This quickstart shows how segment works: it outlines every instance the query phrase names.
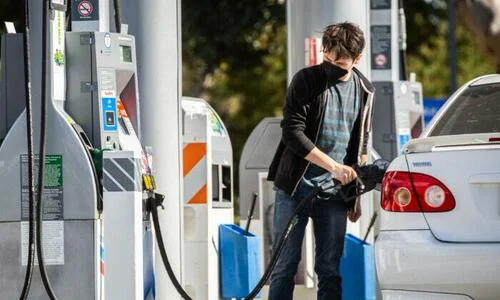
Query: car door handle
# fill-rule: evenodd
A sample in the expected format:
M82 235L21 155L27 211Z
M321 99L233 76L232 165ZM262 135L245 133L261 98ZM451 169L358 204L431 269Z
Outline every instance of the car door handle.
M500 173L487 173L485 174L476 174L469 177L469 183L472 184L500 184Z

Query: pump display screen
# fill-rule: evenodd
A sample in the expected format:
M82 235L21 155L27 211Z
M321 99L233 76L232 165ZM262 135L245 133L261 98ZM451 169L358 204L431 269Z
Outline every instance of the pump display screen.
M131 46L128 46L120 45L120 53L121 61L124 62L132 63L132 51Z
M420 105L420 92L418 91L413 91L412 94L413 92L414 100L414 104L419 105Z

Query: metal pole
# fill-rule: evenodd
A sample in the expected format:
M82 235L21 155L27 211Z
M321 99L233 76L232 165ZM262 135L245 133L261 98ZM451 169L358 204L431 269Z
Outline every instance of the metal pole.
M340 0L336 1L328 0L312 0L308 1L294 0L289 0L287 3L287 25L288 31L287 35L288 57L288 81L290 81L295 73L305 66L305 39L312 37L321 37L323 29L328 25L334 23L348 21L358 24L365 34L366 46L361 60L358 67L369 79L371 75L369 63L370 53L370 18L369 1L365 0L356 0L350 1Z
M159 193L166 195L164 210L159 210L160 225L163 229L164 239L169 260L177 278L183 283L183 214L181 168L181 134L180 130L181 114L180 100L181 90L181 53L180 14L181 0L147 1L121 0L122 23L129 25L129 33L135 36L137 52L139 89L141 102L141 116L142 138L143 146L152 146L154 172ZM156 255L156 299L161 300L181 299L166 273L157 248Z
M458 73L457 58L457 53L456 30L456 0L449 0L448 3L448 54L449 76L449 94L453 93L457 88L457 77Z

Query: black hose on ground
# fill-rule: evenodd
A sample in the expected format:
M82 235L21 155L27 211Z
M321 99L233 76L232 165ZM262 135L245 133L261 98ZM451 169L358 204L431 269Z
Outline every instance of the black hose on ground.
M21 295L19 300L23 300L27 299L31 285L35 256L35 230L34 207L34 158L33 135L32 101L31 86L31 66L30 43L30 31L29 8L29 4L28 0L24 0L25 33L23 37L24 49L24 72L25 94L25 112L26 116L27 138L28 173L28 179L29 215L29 230L28 253L26 273Z
M361 166L356 166L355 169L358 175L358 179L347 185L342 187L338 181L334 179L326 182L315 188L303 199L299 203L294 211L294 214L288 222L285 230L282 234L269 264L264 274L254 289L250 292L248 296L243 299L250 300L255 298L267 282L279 258L290 233L297 222L299 213L307 203L311 201L321 192L334 189L338 189L342 196L348 207L353 207L357 197L374 189L377 183L381 183L384 174L390 164L378 159L373 165ZM370 231L376 219L376 213L372 218L368 231Z
M358 175L358 179L345 186L341 186L339 181L334 179L327 180L315 188L304 198L299 203L295 209L293 215L289 220L285 230L282 234L277 244L275 252L272 257L270 262L263 275L255 287L243 300L251 300L255 298L269 279L276 265L287 240L289 235L298 221L298 215L307 203L311 201L321 192L337 189L341 194L348 207L352 207L357 197L374 189L377 183L381 183L384 174L390 164L378 159L371 165L354 167ZM159 249L167 272L172 282L179 293L185 300L192 300L179 283L172 270L167 257L162 237L158 218L157 207L162 205L165 196L155 193L153 197L148 198L147 210L152 212L153 218L153 222ZM376 214L373 215L368 231L370 231L376 219Z
M168 259L163 240L162 235L161 229L159 225L159 221L157 208L162 205L164 199L163 195L155 193L153 197L148 198L147 208L151 213L153 218L153 222L155 234L160 252L161 257L168 275L172 283L181 297L186 300L192 300L192 299L183 288L177 279L173 271Z
M322 188L316 187L310 192L308 196L301 200L295 209L292 217L288 222L285 230L282 234L278 243L275 251L271 259L269 264L260 280L252 291L243 299L250 300L255 298L264 286L269 279L277 263L283 249L290 233L298 221L298 214L304 207L308 202L312 201L313 198L317 196L318 193L322 191Z

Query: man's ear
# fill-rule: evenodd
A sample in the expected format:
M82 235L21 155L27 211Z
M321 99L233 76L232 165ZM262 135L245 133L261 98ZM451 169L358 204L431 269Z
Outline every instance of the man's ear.
M362 54L359 54L361 55L357 55L359 56L355 59L353 64L356 65L358 65L359 62L362 57Z

